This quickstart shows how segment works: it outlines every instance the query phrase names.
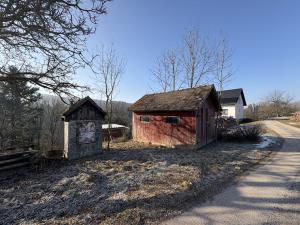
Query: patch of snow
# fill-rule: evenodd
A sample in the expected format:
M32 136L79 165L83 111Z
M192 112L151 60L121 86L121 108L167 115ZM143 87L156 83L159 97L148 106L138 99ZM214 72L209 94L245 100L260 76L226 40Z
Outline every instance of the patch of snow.
M265 148L274 143L274 142L275 141L270 138L265 136L261 138L263 139L262 140L261 143L257 144L256 147L260 149Z

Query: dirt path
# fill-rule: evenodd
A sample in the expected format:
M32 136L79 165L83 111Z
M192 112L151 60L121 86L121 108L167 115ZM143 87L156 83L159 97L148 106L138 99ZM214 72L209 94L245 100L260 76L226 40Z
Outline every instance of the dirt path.
M300 225L300 129L275 121L266 121L265 124L283 137L285 141L281 151L276 154L272 160L257 168L241 179L239 183L228 188L222 193L218 195L211 201L193 208L178 217L163 223L165 225L179 225L224 224L239 224L243 225L250 224L262 224L267 225L271 224Z

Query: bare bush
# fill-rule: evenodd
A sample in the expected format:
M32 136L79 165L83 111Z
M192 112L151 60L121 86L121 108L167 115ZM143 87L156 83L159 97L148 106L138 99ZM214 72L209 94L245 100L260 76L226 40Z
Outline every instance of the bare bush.
M251 141L257 141L259 140L261 136L263 131L261 126L259 125L255 125L251 126L237 126L233 128L227 130L222 133L222 138L223 138L228 141L240 142Z

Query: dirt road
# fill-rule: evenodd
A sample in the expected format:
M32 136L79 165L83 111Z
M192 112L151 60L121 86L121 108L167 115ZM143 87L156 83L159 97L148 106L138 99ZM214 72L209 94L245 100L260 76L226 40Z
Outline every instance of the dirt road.
M300 225L300 129L274 121L266 121L265 124L283 137L285 141L281 151L276 154L272 160L255 169L245 176L236 184L229 187L225 191L218 195L211 201L193 208L181 215L171 220L163 222L164 225L198 225L207 224L211 225L216 224L239 224L243 225L258 224L269 225L273 224L296 225Z

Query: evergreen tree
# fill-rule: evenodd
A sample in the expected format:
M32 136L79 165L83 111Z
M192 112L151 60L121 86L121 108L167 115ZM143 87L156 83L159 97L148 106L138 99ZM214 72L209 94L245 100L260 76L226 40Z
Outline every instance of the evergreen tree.
M10 148L14 148L26 145L35 145L39 144L39 138L41 123L42 109L38 107L38 102L41 98L41 96L38 92L38 88L29 86L27 81L22 79L23 75L14 67L10 67L10 73L6 76L18 76L20 79L12 81L1 82L0 85L0 149Z

